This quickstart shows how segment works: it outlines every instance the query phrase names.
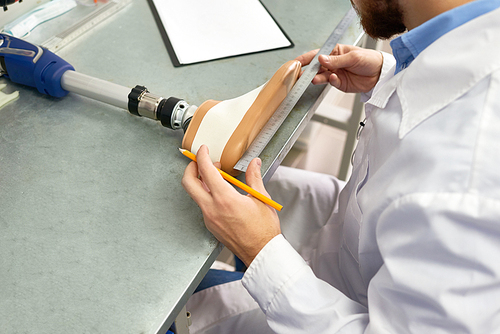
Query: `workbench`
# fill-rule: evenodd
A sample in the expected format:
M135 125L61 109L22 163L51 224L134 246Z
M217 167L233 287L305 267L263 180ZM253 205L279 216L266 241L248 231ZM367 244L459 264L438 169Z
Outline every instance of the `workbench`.
M35 89L14 84L1 77L0 82L8 85L4 92L20 91L20 98L0 110L0 331L7 334L20 333L54 334L61 333L165 333L223 247L205 228L201 211L180 186L183 172L189 162L178 150L184 133L165 128L151 120L132 116L123 110L74 94L59 99L40 94ZM261 0L295 44L293 48L265 52L175 68L171 62L147 0L134 0L131 4L57 53L82 73L129 87L142 84L155 94L179 97L197 106L208 99L223 100L239 96L265 83L283 63L323 44L350 6L349 0ZM310 87L261 156L265 180L269 179L305 125L324 87ZM362 31L356 22L340 42L352 45L361 37Z

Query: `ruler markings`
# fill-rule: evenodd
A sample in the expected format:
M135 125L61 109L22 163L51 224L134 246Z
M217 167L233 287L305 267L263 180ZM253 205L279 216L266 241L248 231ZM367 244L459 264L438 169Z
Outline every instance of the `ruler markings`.
M355 10L351 7L328 38L317 54L304 71L291 90L283 101L241 158L233 168L245 172L250 161L254 158L259 156L297 103L310 84L312 80L317 73L321 66L318 59L319 55L329 55L349 27L352 21L356 16Z
M107 18L111 16L130 3L131 3L131 0L112 0L107 3L97 7L97 9L86 16L69 28L45 41L42 46L53 52L57 52L74 40Z

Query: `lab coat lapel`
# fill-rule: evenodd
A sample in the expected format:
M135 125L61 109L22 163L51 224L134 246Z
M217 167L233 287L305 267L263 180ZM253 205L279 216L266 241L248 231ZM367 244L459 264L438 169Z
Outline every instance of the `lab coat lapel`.
M398 135L401 139L419 124L466 93L482 79L500 67L500 44L497 37L500 33L500 8L479 17L453 30L439 39L419 54L410 66L396 75L390 73L377 84L370 99L366 103L366 112L368 119L373 108L384 109L392 96L396 92L402 108L402 117Z
M482 79L500 67L500 44L497 39L500 34L500 9L479 17L453 30L439 39L420 54L409 67L396 76L397 80L397 94L400 100L402 108L402 118L399 130L399 138L401 139L420 123L463 95L467 92Z

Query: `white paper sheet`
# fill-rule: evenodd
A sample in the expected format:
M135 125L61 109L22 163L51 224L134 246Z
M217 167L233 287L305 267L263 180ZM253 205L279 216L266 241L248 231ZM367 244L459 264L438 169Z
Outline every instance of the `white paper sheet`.
M187 64L279 48L288 47L292 44L259 0L151 0L154 5L178 60L180 64Z

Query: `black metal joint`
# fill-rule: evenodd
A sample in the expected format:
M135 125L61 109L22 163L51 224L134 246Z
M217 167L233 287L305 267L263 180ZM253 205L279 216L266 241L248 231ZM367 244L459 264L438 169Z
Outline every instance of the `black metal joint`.
M172 122L172 113L174 112L175 108L180 101L182 101L182 99L177 98L173 97L169 97L168 99L162 101L158 107L158 119L161 123L162 125L171 129L175 129L174 128L171 122Z
M137 116L141 116L138 111L138 106L141 98L143 94L148 92L147 88L143 86L137 85L131 90L131 91L128 97L129 102L128 103L128 109L130 113Z

